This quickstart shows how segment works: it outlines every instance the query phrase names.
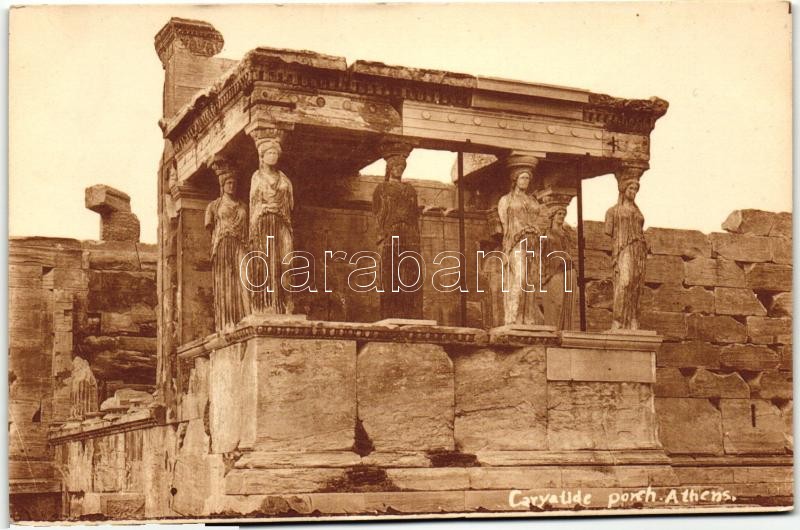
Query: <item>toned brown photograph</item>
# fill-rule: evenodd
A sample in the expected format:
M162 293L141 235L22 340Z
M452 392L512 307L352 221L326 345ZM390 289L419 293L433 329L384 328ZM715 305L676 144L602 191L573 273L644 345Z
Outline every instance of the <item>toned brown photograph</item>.
M9 65L8 430L9 510L12 523L248 522L778 512L793 510L792 247L792 102L791 5L777 2L683 3L156 6L23 6L10 9Z

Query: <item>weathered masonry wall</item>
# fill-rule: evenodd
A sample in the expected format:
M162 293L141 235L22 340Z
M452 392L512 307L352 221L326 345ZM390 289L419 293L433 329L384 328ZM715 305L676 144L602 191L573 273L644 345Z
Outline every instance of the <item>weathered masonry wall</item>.
M156 358L155 296L156 250L154 245L138 243L138 220L133 234L131 219L124 222L125 240L87 241L41 237L11 238L9 242L9 470L12 516L15 520L57 517L60 511L62 475L53 468L53 449L47 445L48 429L62 424L72 418L73 358L79 357L88 361L97 383L96 406L123 388L150 392L154 391Z
M196 366L181 404L182 421L170 426L141 428L153 423L154 412L145 410L123 413L119 403L95 415L98 428L135 419L130 431L69 442L56 451L47 445L48 428L70 420L70 367L73 356L85 357L97 378L98 405L122 388L153 391L155 363L155 247L128 241L86 241L46 238L12 238L10 245L10 459L12 507L25 505L26 512L15 512L15 519L57 518L61 509L75 517L103 513L110 517L174 515L172 484L194 468L188 454L215 469L226 464L222 456L204 455L209 443L211 413L197 396L206 386L203 366ZM732 214L724 227L729 231L707 235L694 231L651 228L646 234L650 248L643 318L644 326L655 329L666 338L655 356L656 376L652 397L660 442L670 459L675 484L735 484L781 497L791 491L792 412L791 371L791 215L745 211ZM519 424L513 390L521 358L529 376L545 377L534 353L505 354L486 350L451 356L458 384L469 382L469 373L499 373L484 396L459 395L488 402L459 401L454 407L451 427L461 450L468 453L487 448L489 430L498 450L505 450L503 428ZM587 222L586 262L589 330L608 328L610 300L610 247L599 223ZM437 191L446 185L426 184L419 197L439 196L439 208L428 208L423 218L425 259L457 245L456 219L445 213L448 204ZM354 209L349 211L311 206L317 214L298 224L299 239L321 226L333 236L358 229L366 241L372 228L370 211ZM365 320L377 302L366 297L359 302L349 300L312 315L322 320ZM197 489L177 493L183 511L205 506L210 513L218 509L201 499L214 496L214 481L200 481ZM491 292L470 299L470 325L487 328L493 324L483 312L498 305ZM426 316L454 325L456 316L446 310L427 311L456 304L430 296L426 298ZM468 218L468 249L477 248L492 236L487 225ZM527 426L526 441L548 440L545 416ZM609 487L625 483L611 467L597 483ZM354 252L354 245L330 237L330 248ZM587 424L572 412L564 414L564 425ZM492 471L453 471L444 469L433 474L486 474ZM241 509L258 512L262 508L254 499ZM62 485L68 483L69 501L62 507ZM415 472L393 471L394 476L413 477ZM563 440L582 438L575 430ZM342 293L341 285L333 284L334 294ZM746 473L737 464L751 466Z
M733 212L722 226L728 231L707 235L694 231L651 228L645 233L650 247L642 306L642 326L656 331L666 339L657 354L656 406L661 440L667 452L673 455L779 455L792 450L792 261L791 215L744 210ZM586 256L589 329L607 329L610 323L611 290L610 243L602 234L599 224L589 223Z

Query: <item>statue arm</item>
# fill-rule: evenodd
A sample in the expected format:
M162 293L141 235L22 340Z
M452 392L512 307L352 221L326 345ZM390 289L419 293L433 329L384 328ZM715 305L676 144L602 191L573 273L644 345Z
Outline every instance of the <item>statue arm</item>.
M255 172L251 178L250 192L249 199L249 210L251 215L256 212L256 203L258 199L259 192L258 187L256 184L256 178L257 172Z
M288 202L289 212L293 211L294 206L293 187L291 180L287 177L285 173L281 172L281 174L287 185L288 193Z
M613 236L614 229L615 215L615 208L613 207L606 212L604 228L605 233L609 236Z
M508 231L507 230L507 220L508 222L507 216L508 200L506 196L500 198L498 205L498 214L504 232Z
M217 201L215 200L208 204L206 210L205 209L204 224L205 228L210 230L213 229L215 222L215 208Z
M381 191L381 185L375 188L373 195L372 204L373 213L378 223L379 227L383 226L385 215L385 210L383 202L383 195Z

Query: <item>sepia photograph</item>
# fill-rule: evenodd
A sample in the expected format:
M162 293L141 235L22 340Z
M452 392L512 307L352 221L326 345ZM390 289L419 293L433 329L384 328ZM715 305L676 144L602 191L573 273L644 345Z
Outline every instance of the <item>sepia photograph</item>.
M792 4L753 2L609 2L218 5L16 5L8 14L8 504L11 523L22 525L351 521L624 516L793 511Z

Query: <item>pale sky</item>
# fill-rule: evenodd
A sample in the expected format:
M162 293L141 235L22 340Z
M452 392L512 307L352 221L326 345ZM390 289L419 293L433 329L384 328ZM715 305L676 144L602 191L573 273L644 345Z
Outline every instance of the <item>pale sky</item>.
M13 9L10 22L9 234L13 236L34 235L97 239L99 217L84 208L84 187L103 182L127 192L141 222L143 242L156 242L156 172L163 142L157 122L161 115L163 70L153 47L153 37L172 15L210 21L226 38L221 57L238 59L257 46L305 49L346 57L349 64L358 59L568 86L629 98L660 96L671 105L652 133L651 168L644 176L638 202L648 225L716 231L730 212L741 207L791 212L791 48L788 3L706 3L698 4L604 4L333 6L170 6L44 7ZM617 198L613 177L607 176L584 183L584 216L598 221ZM452 153L414 152L406 176L449 181Z

